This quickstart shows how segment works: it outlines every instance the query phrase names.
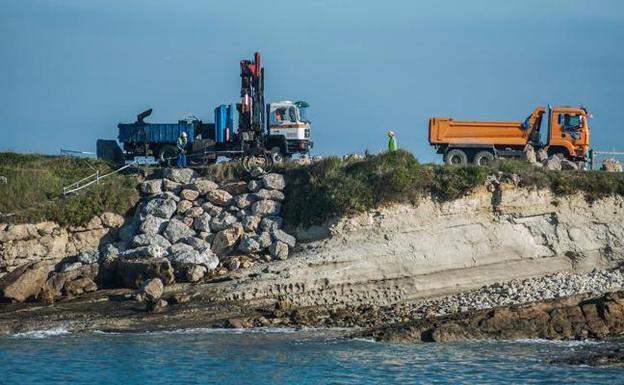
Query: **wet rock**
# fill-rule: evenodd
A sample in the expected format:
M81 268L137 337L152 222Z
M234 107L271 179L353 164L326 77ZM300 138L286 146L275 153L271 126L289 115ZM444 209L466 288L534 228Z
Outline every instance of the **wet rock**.
M84 278L80 278L66 282L63 289L65 296L72 297L86 293L91 292L97 291L98 288L96 283L92 279L87 277L82 277Z
M217 256L221 256L226 255L235 250L238 243L243 234L243 229L241 224L237 224L227 229L218 232L215 237L212 243L212 250Z
M140 191L144 194L157 194L162 192L162 181L161 179L158 179L154 180L149 180L145 181L140 184Z
M214 182L206 179L195 179L194 181L188 188L198 191L201 195L204 195L211 191L218 189L218 185Z
M36 262L23 265L0 278L0 298L6 301L12 301L23 302L38 295L43 288L47 280L49 274L52 270L53 266L46 262Z
M248 319L231 318L227 320L226 325L227 328L241 329L254 327L254 324Z
M190 201L193 201L198 198L200 193L197 191L190 189L183 189L180 193L179 195L182 199Z
M208 201L215 205L220 206L227 206L231 203L232 195L224 190L218 189L210 191L205 195Z
M279 214L282 205L278 202L270 200L262 200L255 202L252 206L252 211L253 215L255 215L263 217L269 215L274 215Z
M133 288L138 288L144 282L153 278L159 278L165 286L174 282L174 271L169 260L162 258L160 259L121 259L115 262L115 272L118 280L122 287Z
M176 219L172 219L167 225L162 235L173 244L182 238L194 236L195 232L191 229L184 223L181 221Z
M288 258L288 246L286 243L279 241L275 241L269 248L270 255L274 258L282 260L284 260Z
M164 311L164 309L168 306L168 302L167 301L163 299L158 299L160 300L146 302L146 311L149 313L158 313Z
M230 227L237 222L237 218L231 214L225 211L212 218L210 222L210 227L212 231L216 232L224 230Z
M136 233L138 227L136 223L130 223L128 224L123 226L119 229L118 234L119 239L125 242L131 242L133 238Z
M183 184L189 184L193 178L197 176L197 173L191 169L186 168L184 169L172 168L168 168L164 170L163 176L171 181Z
M280 174L272 173L263 175L262 180L263 185L266 189L275 190L282 190L286 187L286 182L284 176Z

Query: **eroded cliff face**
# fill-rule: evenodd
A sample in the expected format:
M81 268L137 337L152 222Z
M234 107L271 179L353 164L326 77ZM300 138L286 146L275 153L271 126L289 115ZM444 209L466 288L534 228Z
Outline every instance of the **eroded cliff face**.
M618 266L624 258L624 200L620 197L609 197L589 204L581 195L558 197L546 190L527 190L508 185L503 185L493 193L483 188L461 199L441 204L426 198L416 206L398 205L339 220L328 226L297 231L298 240L317 238L324 233L329 237L302 244L291 259L235 273L232 280L217 285L222 299L270 300L287 299L299 306L330 305L382 305L444 295L478 288L485 285L517 278L533 277L561 271L584 272Z

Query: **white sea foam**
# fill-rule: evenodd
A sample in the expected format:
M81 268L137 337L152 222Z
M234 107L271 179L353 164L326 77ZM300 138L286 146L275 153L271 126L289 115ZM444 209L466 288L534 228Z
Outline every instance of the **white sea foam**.
M536 339L518 339L509 342L524 344L547 344L572 347L578 346L593 345L604 344L604 341L590 340L558 340Z
M45 330L37 330L19 333L14 334L13 337L17 338L36 339L40 339L57 336L61 336L71 334L69 331L61 327L56 328Z

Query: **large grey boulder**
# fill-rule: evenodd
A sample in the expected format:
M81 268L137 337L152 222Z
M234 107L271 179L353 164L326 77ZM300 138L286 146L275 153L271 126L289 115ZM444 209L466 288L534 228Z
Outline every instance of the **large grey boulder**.
M189 184L193 178L197 176L197 174L194 170L186 168L184 169L172 168L168 168L164 170L163 176L168 179L175 182L183 184Z
M177 219L172 219L167 225L162 235L169 240L172 244L177 242L182 238L194 236L195 232L191 229L183 222Z
M194 219L193 225L194 229L200 232L205 232L209 233L211 231L210 224L212 218L211 217L208 213L204 213Z
M218 189L218 185L214 182L206 179L202 179L198 178L193 181L193 183L186 187L197 191L201 194L204 195L210 191Z
M282 242L286 244L291 248L294 248L296 244L296 238L293 236L283 231L284 230L276 229L278 230L273 230L271 234L274 240Z
M157 194L162 192L162 179L157 179L155 180L149 180L145 181L140 184L140 191L144 194Z
M171 198L163 198L159 198L153 199L146 203L143 208L142 213L145 217L149 215L153 215L162 218L166 219L170 219L177 209L177 205L175 200Z
M152 236L162 233L166 227L168 222L166 219L152 215L147 215L138 227L138 231L142 233L147 235Z
M246 216L242 219L241 223L245 232L256 232L260 223L261 218L257 216L251 215L247 216Z
M86 265L98 263L98 262L100 258L100 252L97 250L89 250L91 251L86 251L79 254L76 260L82 264Z
M20 266L4 276L0 278L0 298L12 301L23 302L28 299L37 297L43 288L47 280L49 273L53 270L53 266L46 262L35 262Z
M201 250L206 248L210 248L210 243L202 239L194 236L192 237L183 238L179 241L190 246L194 249L197 250Z
M262 200L255 202L252 206L252 214L263 217L269 215L276 215L280 213L281 207L281 203L271 200Z
M215 269L219 263L218 257L212 252L210 248L205 248L198 250L191 249L189 250L181 250L169 256L169 259L175 268L182 268L189 265L201 265L210 270Z
M228 254L235 250L238 243L243 234L243 230L242 226L238 223L233 226L224 230L218 232L215 236L212 242L212 251L218 256L223 256Z
M563 159L562 161L561 159L561 169L564 170L578 170L579 168L578 164L577 164L574 162L567 159Z
M160 234L151 235L145 234L141 234L134 237L132 242L132 246L135 247L154 245L158 246L165 250L171 246L170 242Z
M260 223L260 229L264 231L271 231L276 230L281 228L283 224L283 220L281 217L277 216L267 216L263 218L262 219Z
M270 233L266 231L261 233L260 234L256 239L261 249L263 250L269 247L273 244L273 238L272 238Z
M543 162L544 167L549 170L560 170L562 169L561 162L561 158L555 155L554 155L549 158Z
M215 205L210 202L206 202L201 205L202 209L212 217L214 217L220 214L223 210L223 208Z
M231 214L225 211L224 211L215 217L210 220L210 226L213 232L216 232L224 230L231 226L237 222L237 218Z
M194 250L192 246L185 243L177 243L170 246L167 250L167 255L172 255L182 251L187 251Z
M233 202L238 208L242 209L250 207L254 201L258 200L257 199L253 199L251 194L247 193L243 193L245 194L238 195L233 198Z
M269 247L269 251L271 256L277 259L284 260L288 258L288 245L280 241L276 241Z
M140 258L144 259L157 258L162 258L166 250L160 246L156 245L151 245L137 247L126 250L120 253L120 257L124 258L135 259Z
M163 179L162 186L163 191L167 191L171 192L175 194L179 194L183 187L182 183L175 182L168 179Z
M279 190L274 190L262 189L257 192L253 194L252 195L252 199L256 201L261 200L267 199L270 200L282 201L286 198L283 192Z
M215 205L220 206L226 206L230 205L232 199L232 195L224 190L218 189L216 190L212 190L206 193L206 199Z
M262 178L262 183L266 189L275 190L282 190L286 187L286 182L284 176L280 174L272 173L267 173Z
M259 253L261 249L260 245L254 237L248 234L243 234L243 235L238 246L238 250L248 254L252 254Z

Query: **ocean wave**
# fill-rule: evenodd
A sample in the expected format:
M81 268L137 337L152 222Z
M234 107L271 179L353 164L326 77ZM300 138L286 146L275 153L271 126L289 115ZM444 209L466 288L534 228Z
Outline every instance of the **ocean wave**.
M327 328L305 327L296 328L290 327L255 327L253 328L192 328L163 331L145 332L148 333L177 334L207 334L211 333L224 334L242 334L249 333L251 334L256 333L269 334L273 333L280 334L286 334L310 332L340 332L350 330L346 328Z
M61 327L57 328L42 330L35 330L26 332L16 333L11 336L15 338L36 339L40 339L71 334L69 331Z
M604 344L606 341L588 340L553 340L541 339L519 339L511 341L511 343L528 344L547 344L554 345L571 347L591 345L597 345Z

